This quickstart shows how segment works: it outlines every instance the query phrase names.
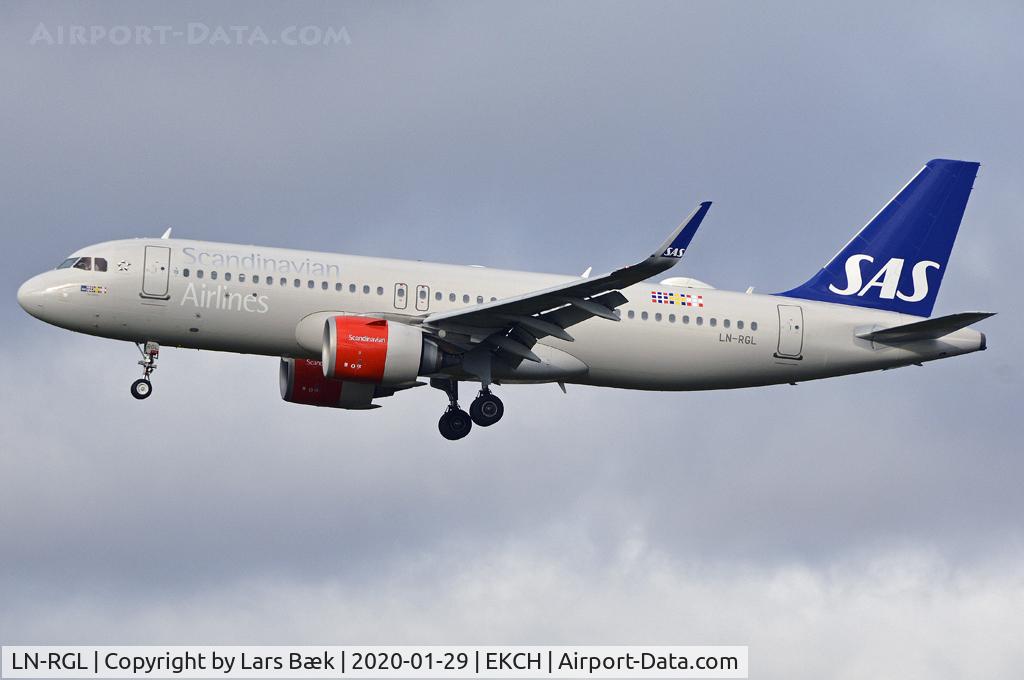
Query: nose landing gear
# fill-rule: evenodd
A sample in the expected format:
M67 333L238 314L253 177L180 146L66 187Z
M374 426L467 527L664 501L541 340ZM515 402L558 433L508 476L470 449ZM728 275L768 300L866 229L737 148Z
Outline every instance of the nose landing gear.
M139 400L148 398L152 393L152 384L150 379L151 373L157 369L157 360L159 356L159 345L155 342L146 342L144 346L138 342L137 345L143 357L138 363L143 369L143 377L133 382L130 389L132 396Z

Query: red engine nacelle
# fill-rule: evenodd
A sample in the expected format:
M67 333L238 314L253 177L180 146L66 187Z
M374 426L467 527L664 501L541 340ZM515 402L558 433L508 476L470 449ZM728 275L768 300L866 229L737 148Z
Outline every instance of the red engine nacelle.
M282 400L293 403L326 407L356 409L372 408L372 399L376 396L388 396L378 393L375 385L363 383L345 382L324 377L320 361L302 359L282 358L280 366L280 385Z
M420 329L401 323L366 317L338 316L325 321L322 355L323 377L339 380L374 383L382 385L399 385L415 381L418 375L434 372L441 363L441 354L434 343L425 339Z
M280 385L281 395L284 400L291 403L324 407L350 409L370 409L379 407L371 402L378 398L390 397L399 391L424 384L419 382L415 382L394 386L388 386L372 383L338 380L324 377L321 361L304 359L282 358L280 365Z

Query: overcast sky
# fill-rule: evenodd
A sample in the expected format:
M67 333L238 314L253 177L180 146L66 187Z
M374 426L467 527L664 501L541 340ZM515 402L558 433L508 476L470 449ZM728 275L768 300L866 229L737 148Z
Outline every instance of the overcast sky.
M174 4L0 4L0 221L4 240L0 501L0 641L12 643L354 643L749 643L752 678L1016 678L1024 661L1024 528L1020 265L1024 259L1022 6L912 3L427 4ZM549 386L503 388L504 422L453 445L435 431L445 397L424 387L364 413L298 407L279 401L276 359L166 350L152 400L135 402L127 391L138 370L133 346L66 333L23 314L13 297L19 283L92 241L157 234L173 224L176 236L568 273L623 264L645 254L702 199L716 203L679 269L719 287L777 292L807 279L928 160L937 156L982 162L935 313L990 309L988 352L890 372L737 392L664 394ZM70 25L186 27L259 26L272 39L289 26L345 27L350 41L331 45L49 45L32 35Z

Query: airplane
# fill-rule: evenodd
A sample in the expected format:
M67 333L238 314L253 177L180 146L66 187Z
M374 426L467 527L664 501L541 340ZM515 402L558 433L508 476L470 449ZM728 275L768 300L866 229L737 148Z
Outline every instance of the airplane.
M784 384L912 365L987 349L985 334L969 327L992 313L966 312L930 318L979 163L940 159L929 162L823 267L805 283L779 294L722 291L694 279L679 277L649 282L679 262L709 210L711 202L702 202L649 257L606 274L571 276L178 239L169 236L111 241L81 248L52 269L27 280L17 291L18 302L31 316L67 330L135 343L141 353L142 376L130 386L135 399L149 398L161 346L278 356L281 398L296 404L356 410L380 407L376 401L428 383L447 394L448 405L438 423L441 434L450 441L464 438L475 425L487 428L503 418L504 404L491 390L494 385L552 383L666 391L713 390ZM459 382L480 384L468 413L459 406Z

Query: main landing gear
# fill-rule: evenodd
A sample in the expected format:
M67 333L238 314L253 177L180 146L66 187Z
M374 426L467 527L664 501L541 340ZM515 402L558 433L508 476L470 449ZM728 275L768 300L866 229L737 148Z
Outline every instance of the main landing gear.
M496 423L500 420L504 412L504 407L502 401L496 396L491 393L489 389L485 387L480 391L478 395L471 404L469 413L474 423L482 427L487 427Z
M150 379L151 373L157 369L157 360L159 356L159 345L155 342L146 342L144 346L140 343L136 343L139 350L143 357L138 363L143 369L143 377L133 382L130 389L132 396L139 400L147 399L152 393L152 384Z
M438 379L431 379L431 386L443 390L449 398L449 406L441 417L438 424L439 430L443 437L449 440L457 440L467 436L472 427L472 421L469 415L458 405L458 382L454 380Z
M487 427L499 421L503 415L504 411L503 403L485 387L481 389L478 395L471 404L469 413L461 409L458 403L458 382L450 379L431 379L431 386L443 390L449 398L449 406L441 417L438 424L439 430L444 437L449 440L458 440L468 435L474 423L482 427Z

